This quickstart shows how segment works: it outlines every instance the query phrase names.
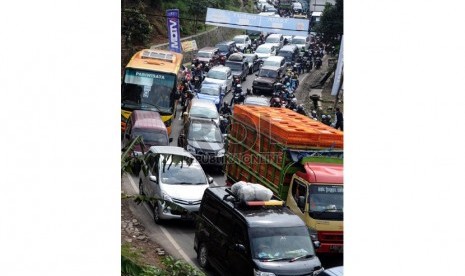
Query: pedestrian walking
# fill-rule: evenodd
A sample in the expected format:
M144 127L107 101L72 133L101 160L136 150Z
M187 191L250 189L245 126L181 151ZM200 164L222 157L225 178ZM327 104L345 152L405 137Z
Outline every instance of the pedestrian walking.
M335 120L333 124L333 127L342 131L343 131L343 115L339 108L336 108Z

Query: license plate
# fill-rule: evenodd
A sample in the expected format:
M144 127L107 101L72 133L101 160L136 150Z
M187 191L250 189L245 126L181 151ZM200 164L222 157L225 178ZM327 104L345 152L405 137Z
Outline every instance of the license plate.
M343 253L343 246L339 245L331 245L329 249L330 249L331 252Z

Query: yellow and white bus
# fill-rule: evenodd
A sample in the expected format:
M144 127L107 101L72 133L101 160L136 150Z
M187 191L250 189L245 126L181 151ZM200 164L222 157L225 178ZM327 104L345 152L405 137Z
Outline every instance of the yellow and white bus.
M180 79L179 73L183 58L182 54L170 51L145 49L134 54L125 69L121 89L121 129L123 133L126 126L126 121L133 110L147 110L159 112L163 121L167 128L169 134L171 134L171 126L175 111L175 96L177 84Z

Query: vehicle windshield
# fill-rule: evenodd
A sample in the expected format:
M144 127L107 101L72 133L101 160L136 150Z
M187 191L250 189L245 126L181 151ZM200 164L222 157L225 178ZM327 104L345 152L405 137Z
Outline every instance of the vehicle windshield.
M128 68L126 68L121 94L122 107L129 107L133 109L141 109L158 111L164 113L172 113L173 103L174 103L173 92L175 88L176 80L175 75L166 73L145 71Z
M212 53L210 52L198 52L197 55L197 57L209 58L212 57Z
M192 106L189 112L190 116L193 117L201 118L216 119L218 118L218 113L216 109L217 108L213 109L207 107L197 106Z
M266 39L266 43L278 43L280 42L280 38L278 37L274 37L270 36Z
M149 144L154 146L161 145L168 145L168 138L166 134L162 132L144 129L133 129L133 134L132 132L133 137L142 136L143 140L144 143Z
M315 255L315 253L308 229L304 226L299 226L297 227L254 227L249 230L253 258L266 261L281 260L289 260L298 257L308 255Z
M265 61L264 59L263 66L275 66L279 67L280 65L280 61L272 60L270 60L266 59Z
M229 49L228 45L217 45L216 47L218 48L220 52L228 52L229 50Z
M207 74L207 77L210 78L222 80L226 80L226 72L213 70L209 70Z
M220 95L220 89L209 86L202 86L199 93L204 94L216 96Z
M231 62L226 62L225 66L229 67L232 71L242 71L242 65L241 63Z
M271 51L271 47L260 47L260 46L256 49L256 53L262 53L269 54Z
M220 129L213 124L209 123L208 124L204 123L199 123L195 122L190 125L188 137L187 139L201 142L205 142L222 143L222 135Z
M165 184L192 184L190 185L206 184L207 180L203 170L200 165L195 159L190 157L177 155L167 154L161 154L160 172L161 182Z
M292 44L304 44L306 43L306 39L300 38L293 38L292 40Z
M279 56L280 56L284 57L287 62L291 61L292 59L292 53L287 51L280 51L278 55Z
M245 42L245 38L243 37L235 37L233 40L238 44L244 44Z
M277 78L278 74L278 72L274 70L262 69L261 69L258 76L260 77L273 78Z
M314 184L310 186L310 190L308 200L310 207L309 213L312 218L319 219L328 219L339 220L343 219L343 185L333 185L329 184L325 185L319 184Z

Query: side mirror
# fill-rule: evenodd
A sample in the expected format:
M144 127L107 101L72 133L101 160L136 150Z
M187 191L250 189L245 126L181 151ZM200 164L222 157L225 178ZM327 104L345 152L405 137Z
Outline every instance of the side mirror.
M208 175L207 181L208 179L208 184L212 184L214 181L213 177L209 176Z
M170 144L173 140L173 138L169 138L169 142Z
M315 249L318 249L321 245L319 241L313 241L313 246L314 244Z
M298 197L297 206L302 209L305 208L305 198L304 196L300 196Z
M157 183L158 181L157 182L157 177L152 175L149 177L150 181Z
M238 252L245 253L246 251L246 249L244 245L240 244L235 244L234 246L234 250Z

